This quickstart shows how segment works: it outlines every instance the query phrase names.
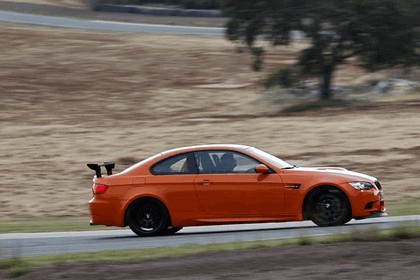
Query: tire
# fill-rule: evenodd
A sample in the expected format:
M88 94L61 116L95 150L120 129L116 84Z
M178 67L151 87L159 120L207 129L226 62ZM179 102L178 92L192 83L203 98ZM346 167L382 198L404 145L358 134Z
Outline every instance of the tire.
M312 192L309 196L307 202L306 208L309 219L319 226L335 226L344 224L351 220L351 207L348 199L344 193L340 190L335 188L319 188Z
M170 227L168 228L164 231L165 236L166 235L172 235L176 233L182 229L184 228L182 227Z
M168 212L163 204L157 201L153 200L142 200L133 203L129 208L127 212L127 223L131 230L139 236L144 237L162 235L168 227L169 221L169 216Z

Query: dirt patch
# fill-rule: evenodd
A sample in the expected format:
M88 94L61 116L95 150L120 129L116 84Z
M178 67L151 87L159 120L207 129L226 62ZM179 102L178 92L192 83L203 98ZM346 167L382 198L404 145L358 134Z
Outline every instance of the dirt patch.
M374 278L385 279L413 279L417 277L420 264L420 239L402 241L388 242L348 242L328 245L284 246L275 248L240 251L224 252L187 256L180 258L166 258L148 261L128 262L115 262L63 265L43 267L31 270L27 275L13 279L47 279L78 279L139 279L139 277L146 279L200 279L205 280L228 279L344 279ZM0 277L5 280L10 278L5 271L0 271Z

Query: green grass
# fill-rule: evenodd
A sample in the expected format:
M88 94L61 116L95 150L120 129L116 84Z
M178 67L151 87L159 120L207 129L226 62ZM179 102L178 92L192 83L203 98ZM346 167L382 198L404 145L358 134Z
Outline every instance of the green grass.
M114 229L118 229L114 227L113 228L102 226L89 226L89 217L83 218L61 217L57 217L55 218L31 218L9 219L0 219L0 233L10 233L43 232L84 231L95 230Z
M16 257L8 259L0 259L0 269L6 269L15 277L25 274L30 268L46 265L79 263L82 262L96 262L137 261L167 257L177 257L196 254L215 252L241 250L251 250L278 247L288 245L292 245L309 246L317 244L329 244L333 243L354 241L359 242L386 241L395 241L405 239L420 238L420 227L400 227L387 230L377 230L361 232L354 232L350 234L338 234L329 236L317 237L304 237L282 240L257 241L247 242L239 242L223 244L195 245L191 245L179 247L174 247L143 249L119 250L112 250L106 251L45 256L31 257Z
M18 257L12 257L14 258L6 259L0 259L0 269L8 269L12 277L18 277L23 275L27 273L30 267L29 262L25 261L22 258Z
M42 218L8 219L0 219L0 233L15 233L38 232L49 232L72 231L86 231L97 230L118 229L122 229L117 227L95 226L89 226L89 217L78 218L66 217L58 217L56 218ZM420 215L420 200L410 200L403 202L386 202L387 211L390 216L411 215Z
M385 205L387 209L387 213L391 216L415 215L420 215L420 200L416 199L414 200L410 200L402 202L386 202L385 200Z

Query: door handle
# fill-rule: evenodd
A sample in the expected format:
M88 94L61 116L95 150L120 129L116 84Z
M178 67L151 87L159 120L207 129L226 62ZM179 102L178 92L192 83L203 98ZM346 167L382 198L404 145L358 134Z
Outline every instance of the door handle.
M213 184L213 182L209 180L205 180L198 182L198 183L204 186L208 186Z

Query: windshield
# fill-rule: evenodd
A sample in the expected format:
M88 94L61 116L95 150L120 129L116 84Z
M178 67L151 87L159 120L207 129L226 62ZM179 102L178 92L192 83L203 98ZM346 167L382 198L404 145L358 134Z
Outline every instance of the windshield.
M268 153L254 147L251 147L247 149L249 151L265 161L279 168L283 168L281 169L288 168L293 168L293 165L290 164Z

